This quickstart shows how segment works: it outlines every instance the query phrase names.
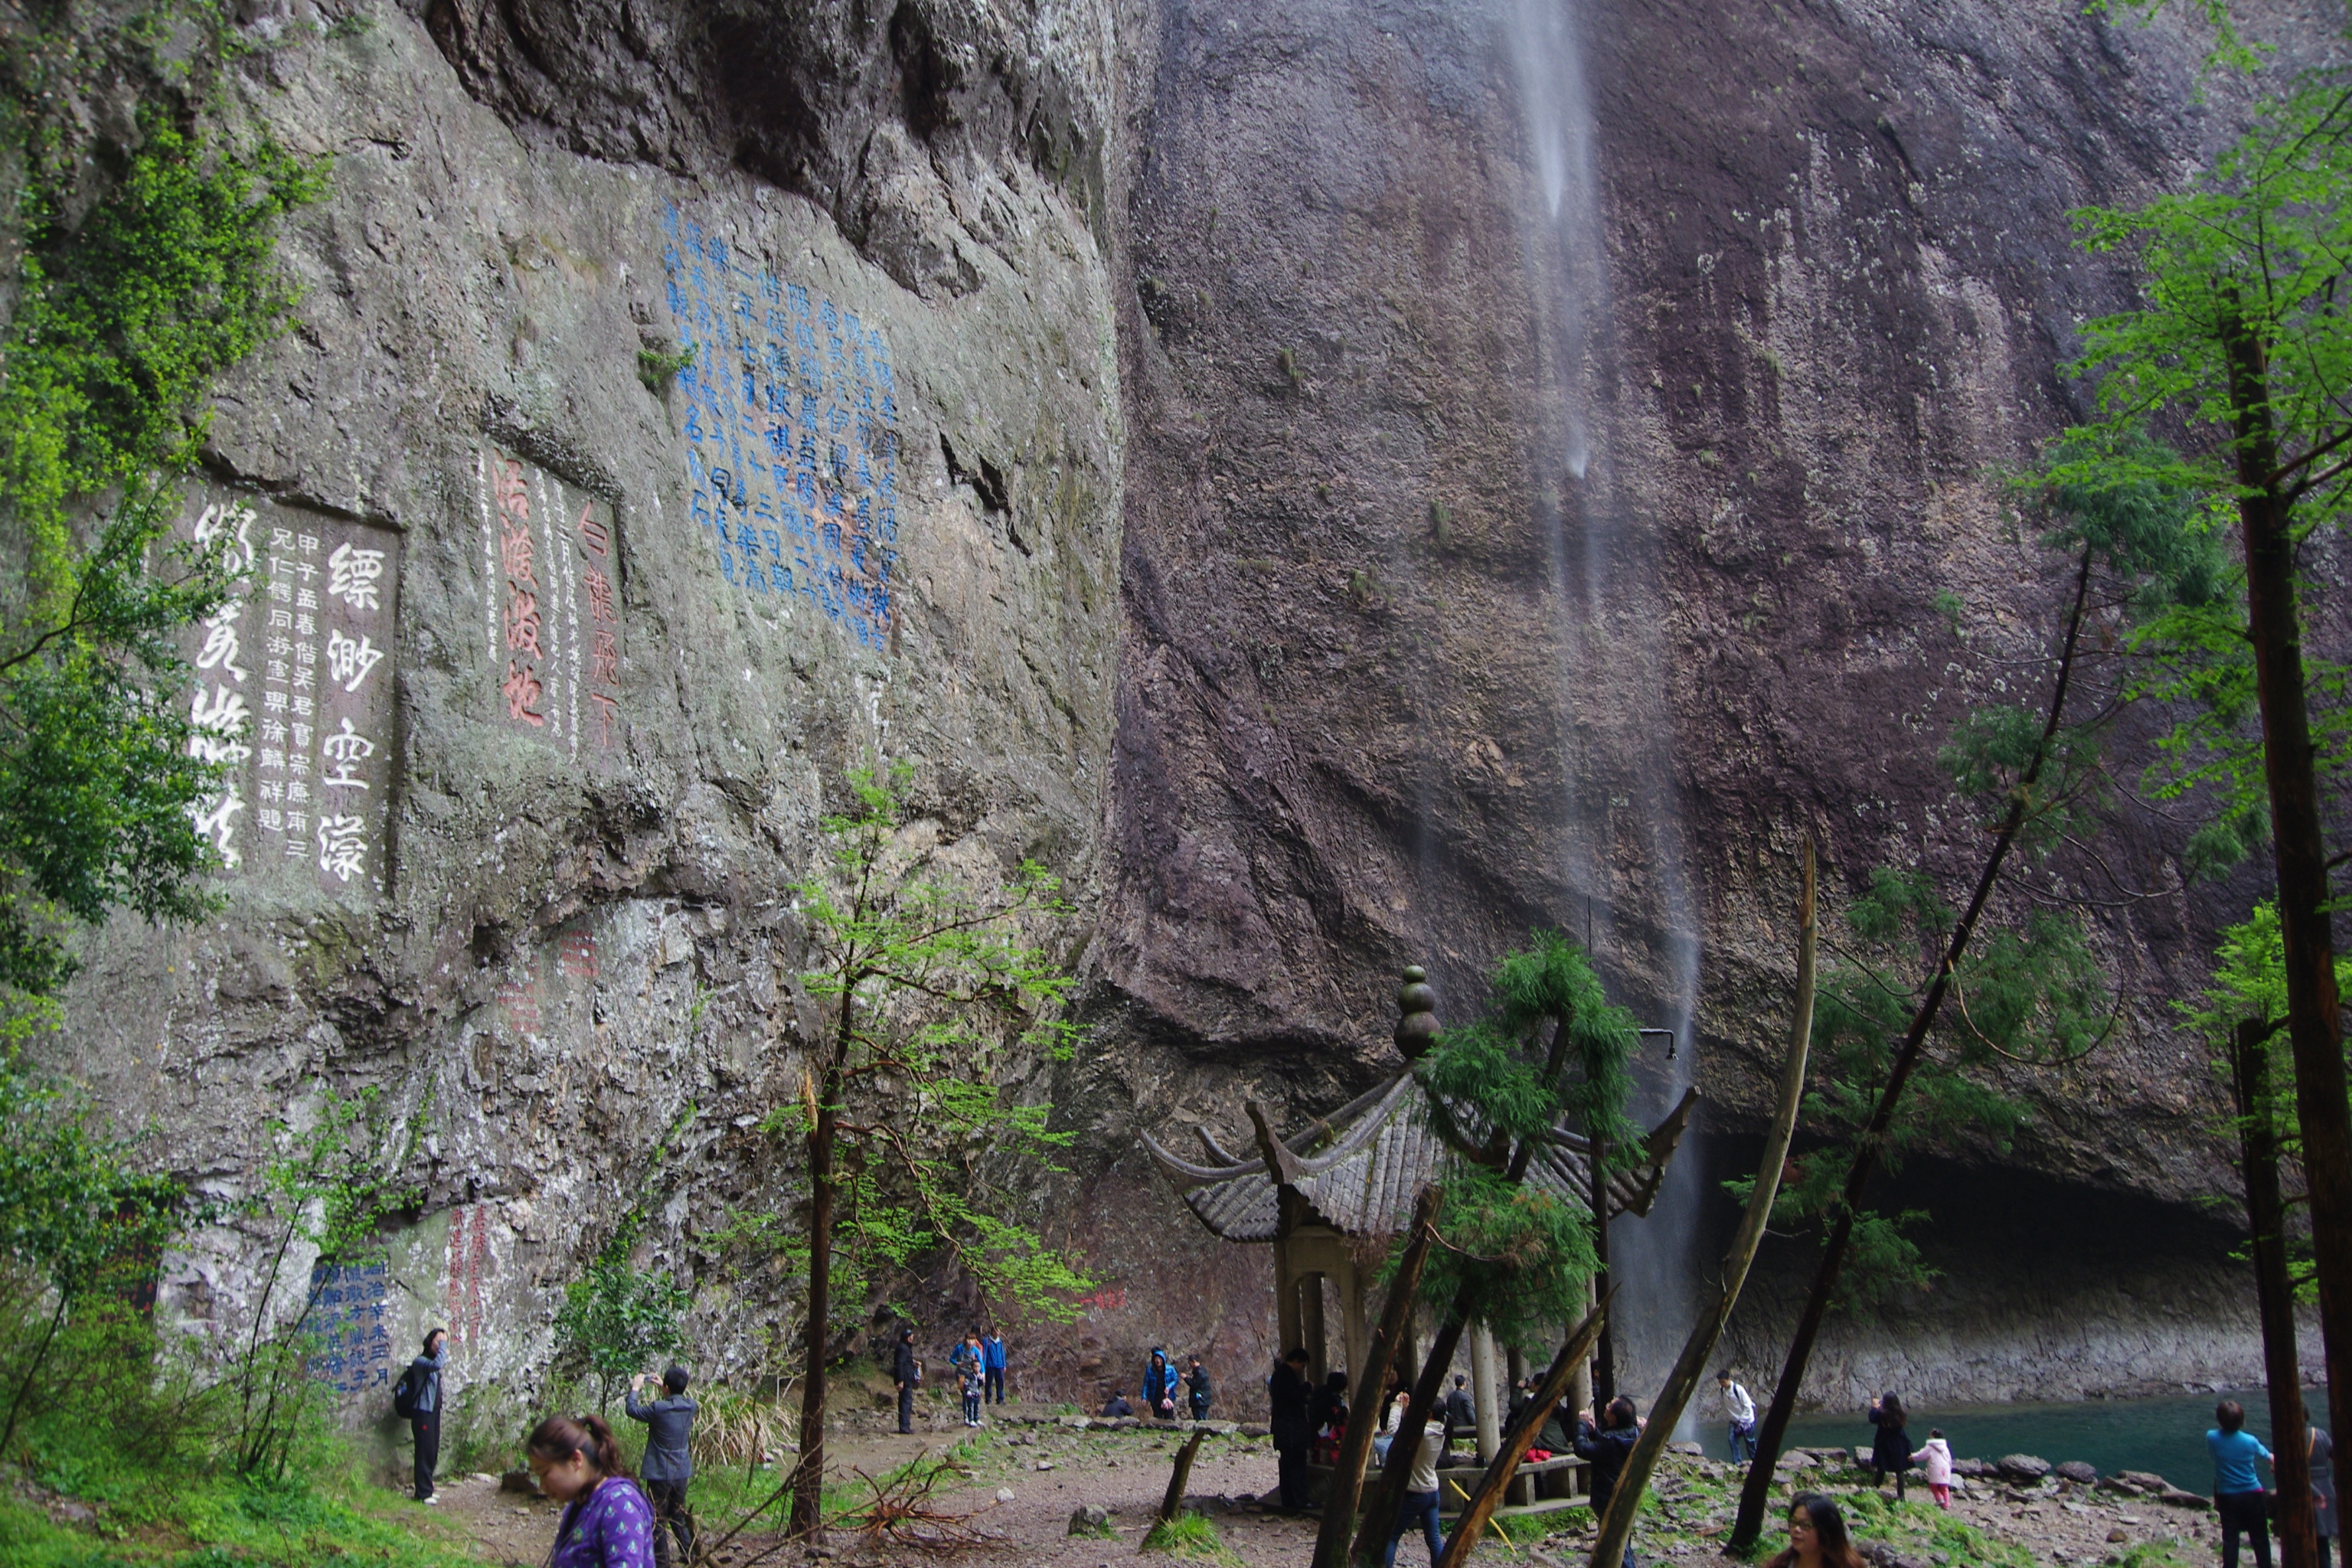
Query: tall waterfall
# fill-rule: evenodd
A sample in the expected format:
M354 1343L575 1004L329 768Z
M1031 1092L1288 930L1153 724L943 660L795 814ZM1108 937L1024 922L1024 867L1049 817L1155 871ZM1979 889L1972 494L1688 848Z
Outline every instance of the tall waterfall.
M1602 195L1598 174L1594 108L1586 83L1577 0L1498 0L1497 37L1515 85L1530 189L1521 209L1524 258L1543 333L1544 408L1559 411L1529 453L1538 511L1549 531L1554 584L1564 624L1561 696L1568 784L1562 823L1563 874L1570 889L1589 900L1588 923L1600 965L1620 994L1635 976L1648 1023L1673 1030L1676 1047L1670 1061L1659 1039L1644 1043L1635 1117L1654 1121L1689 1087L1697 1055L1691 1035L1700 963L1699 927L1685 858L1685 840L1664 702L1663 652L1649 613L1655 591L1652 541L1629 534L1612 498L1605 415L1593 397L1598 369L1613 351ZM1649 1219L1622 1221L1612 1232L1619 1386L1646 1407L1686 1330L1701 1268L1699 1223L1708 1178L1696 1139L1686 1140ZM1577 721L1582 705L1622 699L1657 709L1596 731ZM1589 755L1580 736L1593 732L1641 737ZM1641 942L1664 951L1625 952L1626 942Z

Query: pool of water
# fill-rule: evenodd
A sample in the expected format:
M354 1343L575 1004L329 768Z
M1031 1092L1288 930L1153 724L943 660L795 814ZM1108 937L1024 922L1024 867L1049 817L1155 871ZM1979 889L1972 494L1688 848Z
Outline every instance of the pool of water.
M1914 1406L1906 1425L1915 1449L1923 1445L1931 1427L1942 1429L1957 1458L1995 1459L2007 1454L2026 1452L2056 1463L2081 1458L2106 1474L2126 1469L2154 1472L2189 1490L2209 1490L2212 1478L2204 1441L2219 1395L2197 1394L2067 1403ZM1874 1431L1861 1412L1801 1414L1791 1423L1789 1447L1869 1447ZM1711 1397L1703 1407L1699 1438L1710 1457L1728 1458L1726 1429ZM2259 1388L2230 1392L2247 1410L2249 1429L2271 1442L2267 1394Z

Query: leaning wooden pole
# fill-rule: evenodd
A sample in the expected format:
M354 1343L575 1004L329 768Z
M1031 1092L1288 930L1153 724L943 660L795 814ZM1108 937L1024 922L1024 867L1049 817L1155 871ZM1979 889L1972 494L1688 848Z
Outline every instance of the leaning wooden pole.
M1180 1517L1191 1471L1209 1428L1197 1426L1175 1458L1169 1484L1165 1490L1158 1517L1161 1522L1173 1522Z
M1591 1560L1593 1568L1617 1568L1629 1539L1651 1474L1684 1409L1699 1383L1734 1310L1768 1225L1801 1103L1806 1078L1815 993L1816 924L1815 863L1811 838L1803 845L1795 1000L1779 1099L1742 1222L1724 1258L1720 1288L1712 1306L1701 1313L1626 1463L1603 1517Z
M1521 1458L1607 1323L1612 1289L1564 1342L1536 1395L1503 1435L1500 1448L1486 1468L1434 1568L1462 1568L1502 1500ZM1392 1448L1419 1441L1419 1432L1400 1429Z
M1398 1426L1399 1438L1391 1444L1379 1484L1374 1489L1352 1552L1360 1563L1377 1563L1384 1553L1388 1530L1402 1506L1411 1471L1412 1450L1401 1440L1406 1430L1419 1431L1435 1409L1444 1376L1450 1367L1473 1308L1467 1289L1458 1293L1434 1339Z
M1366 1463L1379 1422L1388 1370L1409 1323L1413 1299L1435 1237L1434 1219L1440 1192L1433 1185L1423 1190L1416 1205L1408 1245L1400 1261L1364 1366L1359 1370L1355 1392L1323 1510L1313 1561L1317 1568L1345 1568Z
M1945 951L1898 1048L1870 1117L1854 1140L1847 1177L1828 1227L1814 1279L1800 1315L1743 1486L1728 1550L1738 1556L1751 1552L1761 1535L1774 1467L1794 1411L1796 1400L1845 1261L1866 1191L1886 1152L1896 1108L1925 1051L1927 1039L2015 840L2035 805L2038 781L2062 722L2085 613L2093 553L2087 546L2081 558L2058 670L2041 740L2010 795L2007 809L1970 900L1946 943Z

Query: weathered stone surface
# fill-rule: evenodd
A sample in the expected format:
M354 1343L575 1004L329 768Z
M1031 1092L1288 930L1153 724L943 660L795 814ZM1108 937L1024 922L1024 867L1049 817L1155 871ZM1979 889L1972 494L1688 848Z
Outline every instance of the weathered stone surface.
M1695 1192L1743 1167L1786 984L1787 889L1799 836L1819 838L1836 889L1888 857L1948 870L1976 842L1932 764L1943 725L2040 642L2049 604L2035 552L1990 479L2079 406L2061 371L2076 319L2123 299L2119 275L2071 251L2066 210L2157 190L2230 130L2234 87L2192 93L2196 47L2169 12L2145 28L2009 0L1790 10L1744 0L1598 3L1577 12L1594 102L1592 233L1559 237L1506 47L1512 15L1426 4L748 6L736 0L413 0L358 35L271 44L239 68L236 111L299 151L336 154L334 192L285 238L305 293L299 329L224 390L205 460L215 490L397 541L396 723L378 879L240 879L217 922L186 933L118 928L95 945L57 1056L208 1194L249 1195L273 1116L312 1114L322 1084L425 1110L415 1171L429 1217L402 1242L399 1337L459 1325L457 1381L532 1396L561 1282L640 1195L656 1215L640 1261L694 1279L693 1338L706 1371L749 1371L781 1281L715 1238L730 1209L782 1202L791 1183L756 1118L798 1090L795 879L845 763L884 752L919 761L926 837L947 866L1045 859L1080 896L1092 1040L1071 1064L1013 1063L1015 1092L1052 1092L1078 1145L1047 1213L1101 1281L1078 1326L1024 1339L1039 1391L1098 1395L1158 1342L1205 1351L1234 1415L1255 1413L1268 1270L1262 1254L1208 1244L1135 1152L1139 1125L1242 1127L1241 1099L1322 1110L1389 1068L1397 969L1427 962L1448 1019L1469 1012L1492 958L1537 921L1591 933L1614 992L1680 1037L1711 1105L1685 1166ZM1937 1150L1883 1195L1931 1209L1939 1289L1832 1325L1809 1394L2012 1397L2246 1374L2255 1342L2219 1223L2184 1206L2227 1184L2210 1074L2168 1019L2222 905L2181 889L2169 828L2130 835L2114 864L2147 898L2101 930L2146 1026L2070 1075L2023 1083L2035 1114L2012 1150ZM699 335L698 376L762 372L695 314L695 268L759 320L794 285L883 336L895 371L898 517L887 616L761 593L695 510L751 470L690 453L696 381L645 389L637 356ZM607 531L618 660L613 742L590 744L598 686L555 665L541 688L581 692L559 735L517 713L506 495L531 497L541 565L574 573L548 601L594 620L584 517ZM223 1227L170 1262L171 1302L219 1336L247 1309L257 1237ZM1726 1352L1761 1365L1808 1268L1807 1244L1769 1246ZM1626 1331L1635 1368L1681 1331L1656 1311ZM2294 16L2255 5L2249 25L2293 39ZM1620 1257L1672 1250L1628 1226ZM692 1107L665 1165L646 1153Z
M2053 1468L2050 1462L2037 1456L2022 1454L2012 1454L2002 1457L1994 1463L2002 1479L2019 1482L2037 1481L2051 1474Z
M2067 1480L2084 1485L2091 1485L2099 1479L2099 1473L2096 1468L2084 1461L2070 1460L2061 1462L2054 1467L2054 1473Z

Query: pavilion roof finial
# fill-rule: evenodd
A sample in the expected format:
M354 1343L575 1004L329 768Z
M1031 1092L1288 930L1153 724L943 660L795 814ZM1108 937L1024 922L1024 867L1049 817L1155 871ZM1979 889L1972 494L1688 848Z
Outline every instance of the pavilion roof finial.
M1436 993L1427 983L1426 971L1417 964L1403 970L1404 984L1398 994L1398 1003L1402 1016L1394 1032L1394 1044L1408 1062L1415 1061L1427 1050L1441 1028L1435 1013Z

